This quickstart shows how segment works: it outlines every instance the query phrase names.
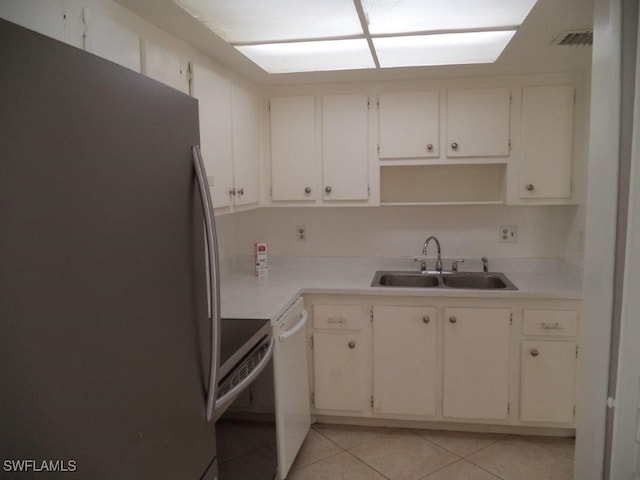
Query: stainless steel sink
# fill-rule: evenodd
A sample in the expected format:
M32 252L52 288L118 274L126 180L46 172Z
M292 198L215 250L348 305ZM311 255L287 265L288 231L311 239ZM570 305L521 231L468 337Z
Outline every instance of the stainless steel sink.
M374 281L378 284L371 286L402 287L418 287L425 288L438 287L440 286L439 277L438 275L432 275L413 272L376 272L378 273L382 273L379 277L375 276Z
M464 272L456 273L452 272L432 273L423 273L412 271L377 271L370 286L377 287L429 288L446 289L500 290L517 290L517 287L502 272Z
M495 289L512 290L517 288L504 274L500 273L465 272L448 275L442 275L442 281L446 287L454 288L477 289Z

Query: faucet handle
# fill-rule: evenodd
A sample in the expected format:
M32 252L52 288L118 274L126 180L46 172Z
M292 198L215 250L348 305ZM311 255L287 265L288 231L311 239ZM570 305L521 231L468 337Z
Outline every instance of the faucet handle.
M466 261L463 259L457 259L453 261L452 264L451 270L454 272L458 272L458 265L459 263L463 263Z
M488 264L488 258L486 257L481 257L481 259L483 263L483 272L485 272L485 273L489 271Z

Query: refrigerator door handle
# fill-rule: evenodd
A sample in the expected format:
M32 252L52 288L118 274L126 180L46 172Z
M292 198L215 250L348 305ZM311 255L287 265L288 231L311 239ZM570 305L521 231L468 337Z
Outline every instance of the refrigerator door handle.
M220 302L219 271L217 245L212 202L204 165L199 146L192 146L192 157L203 208L207 250L208 294L208 316L211 321L211 352L209 378L209 384L206 399L206 420L210 422L213 418L217 389L217 366L219 362L219 348Z

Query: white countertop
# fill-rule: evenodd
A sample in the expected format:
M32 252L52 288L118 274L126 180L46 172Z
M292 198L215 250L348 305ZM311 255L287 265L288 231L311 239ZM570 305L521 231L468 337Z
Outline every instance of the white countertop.
M224 268L221 277L221 309L223 318L259 318L275 320L302 294L332 294L443 297L447 296L483 298L543 298L582 299L582 278L578 269L558 259L490 259L490 271L503 272L519 289L514 291L380 287L370 287L376 270L398 270L419 271L411 258L383 259L379 258L323 257L271 257L269 259L268 277L256 278L253 273L252 257L239 257L233 260L234 268ZM480 271L482 265L478 262L465 262L463 271ZM445 267L451 262L443 260Z

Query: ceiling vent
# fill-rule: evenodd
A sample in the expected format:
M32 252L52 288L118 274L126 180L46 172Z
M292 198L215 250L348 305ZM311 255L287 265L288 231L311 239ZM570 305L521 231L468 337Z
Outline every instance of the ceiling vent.
M551 43L551 45L558 46L592 46L593 42L593 31L589 30L574 30L570 31L565 31L558 35Z

